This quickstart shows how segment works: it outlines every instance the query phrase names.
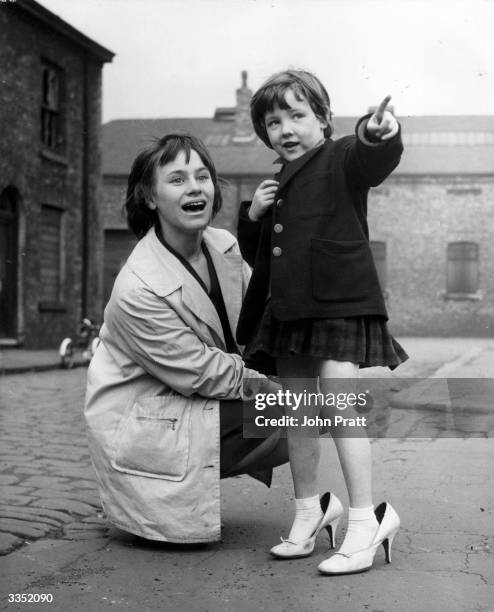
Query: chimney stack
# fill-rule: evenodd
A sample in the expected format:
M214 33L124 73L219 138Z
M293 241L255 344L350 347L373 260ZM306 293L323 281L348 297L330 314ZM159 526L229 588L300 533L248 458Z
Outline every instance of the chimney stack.
M250 114L250 102L252 95L252 91L248 88L247 83L248 74L246 70L241 71L242 86L236 90L236 104L234 120L234 125L233 142L239 143L246 142L252 142L255 138L255 133L253 129Z

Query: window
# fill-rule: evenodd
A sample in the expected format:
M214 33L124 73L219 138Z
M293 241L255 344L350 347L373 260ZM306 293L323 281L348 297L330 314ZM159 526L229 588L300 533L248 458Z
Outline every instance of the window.
M51 308L62 305L62 292L64 271L63 244L63 210L49 205L43 205L41 212L40 235L40 286L41 304L43 308Z
M471 242L454 242L448 244L447 251L447 294L475 294L479 288L479 264L478 266L479 253L478 244Z
M62 70L48 63L42 63L42 93L41 116L41 141L44 146L56 152L60 152L63 147L64 142L62 120Z
M386 255L386 243L378 241L371 241L370 245L374 260L377 271L378 277L381 287L382 291L385 292L387 284Z

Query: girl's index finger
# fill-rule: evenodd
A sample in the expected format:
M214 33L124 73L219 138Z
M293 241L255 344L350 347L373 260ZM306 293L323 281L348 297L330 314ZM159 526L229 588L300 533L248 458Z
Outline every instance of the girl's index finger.
M391 99L391 95L387 95L382 101L379 105L375 113L375 116L378 124L380 124L383 118L383 116L387 106Z

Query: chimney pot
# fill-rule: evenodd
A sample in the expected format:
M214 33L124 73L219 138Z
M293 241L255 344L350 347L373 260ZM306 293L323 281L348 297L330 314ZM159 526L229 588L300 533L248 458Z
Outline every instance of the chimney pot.
M247 84L248 74L246 70L241 70L241 87L236 90L236 104L234 122L234 127L233 142L252 142L255 138L250 116L250 101L252 97L252 93Z

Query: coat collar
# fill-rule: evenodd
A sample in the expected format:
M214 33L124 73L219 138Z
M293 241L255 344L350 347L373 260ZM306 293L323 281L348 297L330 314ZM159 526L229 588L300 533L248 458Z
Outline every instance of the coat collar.
M172 253L161 244L153 227L138 243L126 263L138 277L159 297L167 297L181 288L181 302L197 317L213 329L218 337L224 341L221 324L215 307L195 278L188 272ZM242 268L242 258L231 249L236 243L234 236L225 230L208 227L204 232L203 237L212 259L220 284L230 324L235 329L241 304Z
M330 140L326 140L322 145L310 150L300 157L289 163L284 166L281 171L280 180L278 188L279 193L286 185L316 154L321 151Z

